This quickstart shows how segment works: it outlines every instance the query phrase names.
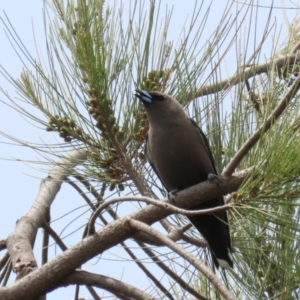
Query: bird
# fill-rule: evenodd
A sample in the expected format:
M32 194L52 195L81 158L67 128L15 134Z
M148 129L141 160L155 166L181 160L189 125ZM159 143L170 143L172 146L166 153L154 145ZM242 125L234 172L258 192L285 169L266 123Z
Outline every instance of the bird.
M135 95L143 103L147 116L149 124L149 128L146 139L146 156L151 166L168 192L172 194L212 178L217 178L217 173L213 156L209 146L208 140L197 123L186 114L183 108L178 101L169 95L158 91L147 91L137 89ZM212 256L213 263L217 268L228 269L233 268L231 241L227 213L226 211L221 211L214 214L209 214L187 217L190 221L197 229L208 243ZM221 196L189 208L191 210L196 210L212 208L224 205L224 198Z

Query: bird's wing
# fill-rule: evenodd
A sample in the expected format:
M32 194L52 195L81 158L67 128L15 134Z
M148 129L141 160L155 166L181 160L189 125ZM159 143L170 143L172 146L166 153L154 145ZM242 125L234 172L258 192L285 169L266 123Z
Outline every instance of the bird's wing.
M198 230L199 232L203 232L202 228L206 228L208 223L210 229L210 225L212 222L212 226L213 235L206 234L206 238L210 246L213 253L213 259L216 266L220 265L221 261L218 257L222 257L227 264L232 267L232 260L228 255L228 251L231 252L231 242L229 230L228 225L228 219L226 211L222 211L214 214L214 216L220 220L216 222L214 218L210 215L196 216L192 217L188 217L193 224ZM206 149L213 166L215 174L217 173L213 156L209 146L208 140L200 128L195 121L191 119L192 124L197 128L201 141ZM193 208L194 209L198 209L209 208L224 205L224 200L223 195ZM161 182L162 181L156 169L152 158L147 135L146 140L145 150L148 161ZM221 236L224 236L220 240L219 229L222 233ZM224 267L228 268L226 264L221 266L222 268ZM218 253L214 253L222 251L221 255ZM219 250L220 247L220 251L215 251L215 249Z
M155 165L152 158L151 153L149 146L148 139L148 135L147 133L146 138L145 151L147 159L150 165L159 179L162 184L163 182L160 177L155 167ZM170 192L166 187L164 188L166 188L168 192Z
M228 224L228 218L227 211L221 211L214 214L219 220L220 218L220 229L221 229L224 236L224 245L226 245L230 253L231 251L231 241L229 229ZM197 128L200 134L200 137L207 150L207 152L209 155L211 161L214 168L215 174L217 174L214 158L211 151L207 138L201 129L193 119L191 119L192 124ZM202 205L205 208L209 208L211 207L206 207L206 205L210 205L214 202L216 206L220 206L225 205L225 201L223 196L221 196L210 201L206 202ZM228 257L226 261L228 262L231 267L232 267L232 261L230 257ZM201 209L200 205L197 209Z
M216 166L215 165L215 161L210 148L208 140L206 136L196 122L192 119L190 119L193 125L196 127L200 134L200 139L201 137L202 142L206 149L213 166L215 174L217 174Z

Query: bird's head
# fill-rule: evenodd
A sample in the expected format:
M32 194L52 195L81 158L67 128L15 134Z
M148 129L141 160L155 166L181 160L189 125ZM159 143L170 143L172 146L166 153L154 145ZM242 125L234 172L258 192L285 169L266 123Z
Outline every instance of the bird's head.
M156 91L152 91L148 92L143 90L138 90L137 88L135 95L138 98L143 102L150 124L154 121L156 122L159 120L166 120L171 119L178 117L183 114L185 115L184 111L182 107L179 102L169 95L161 92Z
M158 102L161 102L167 100L168 95L157 91L148 92L144 90L138 90L137 88L135 96L141 100L144 104L145 105L154 105Z

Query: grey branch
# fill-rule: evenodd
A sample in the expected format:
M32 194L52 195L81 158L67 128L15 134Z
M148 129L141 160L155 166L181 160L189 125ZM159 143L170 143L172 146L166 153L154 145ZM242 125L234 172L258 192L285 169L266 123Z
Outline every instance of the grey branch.
M170 200L166 198L163 202L148 197L138 196L128 196L124 197L120 197L111 199L106 201L98 207L91 217L89 223L89 227L88 232L94 232L94 224L101 211L108 207L112 204L120 202L130 202L135 201L144 202L161 207L171 213L182 214L186 216L191 216L215 213L219 211L226 210L235 205L233 204L229 204L221 206L215 208L198 210L188 210L182 209L170 204ZM176 229L172 225L171 227L171 231ZM173 241L176 241L170 236Z
M140 230L154 236L155 237L160 240L166 245L190 263L200 272L205 275L205 276L215 287L224 297L226 299L230 300L234 300L235 298L229 290L225 286L221 281L204 263L204 262L198 259L171 240L166 237L158 231L148 225L133 219L128 219L129 225L136 230ZM199 299L206 299L208 298L202 297Z
M82 150L76 150L72 152L64 158L57 162L54 168L49 173L47 177L41 183L37 197L27 214L18 220L15 230L7 237L7 248L13 264L14 271L17 272L17 279L21 278L35 269L37 265L32 248L32 244L35 238L38 228L42 227L48 210L55 198L64 180L72 171L75 165L81 162L87 158L86 149Z
M295 53L291 53L291 54L279 56L277 59L273 60L260 64L254 65L250 67L244 68L236 72L237 74L211 85L206 85L199 88L196 92L194 98L208 95L216 93L226 89L231 86L236 85L249 79L253 77L261 74L270 72L270 70L275 69L279 70L284 67L288 65L292 65L300 61L300 54Z
M83 264L91 258L120 243L132 236L135 232L131 226L127 225L126 219L131 218L143 222L147 224L151 224L163 218L167 217L171 213L158 206L150 205L125 217L112 222L94 234L86 238L63 253L62 253L49 262L7 287L0 288L0 300L7 300L14 297L20 300L30 299L42 294L54 288L67 276L74 272L77 267ZM189 207L191 204L196 205L222 195L237 191L244 180L251 170L250 168L228 179L219 176L219 188L217 189L210 181L206 181L183 191L178 192L176 200L179 207ZM22 290L22 295L19 294Z
M138 300L155 300L154 297L142 291L131 285L115 279L110 277L79 270L76 270L74 273L67 277L61 282L60 282L59 286L67 286L71 284L75 284L93 286L101 288L106 290L116 295L121 296L126 296L131 297Z

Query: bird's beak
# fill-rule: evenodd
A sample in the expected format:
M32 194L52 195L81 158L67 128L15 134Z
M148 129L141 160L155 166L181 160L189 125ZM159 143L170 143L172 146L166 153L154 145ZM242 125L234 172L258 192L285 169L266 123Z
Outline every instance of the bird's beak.
M138 90L137 88L135 95L138 98L142 101L147 103L151 103L152 101L152 96L147 92L143 90Z

